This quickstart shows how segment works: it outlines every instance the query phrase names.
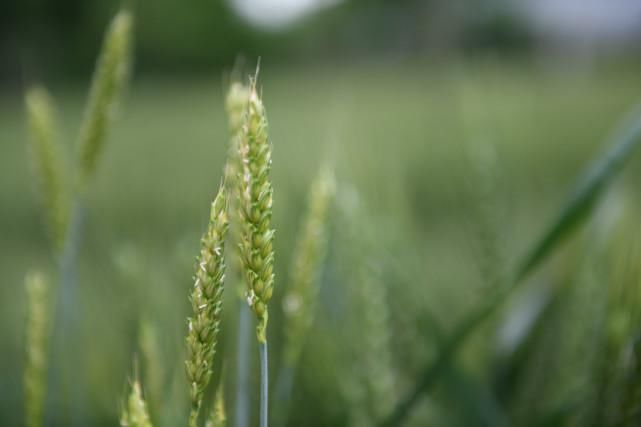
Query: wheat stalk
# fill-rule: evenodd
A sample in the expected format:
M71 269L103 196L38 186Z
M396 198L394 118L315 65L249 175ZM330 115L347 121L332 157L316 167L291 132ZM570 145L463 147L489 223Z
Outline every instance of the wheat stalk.
M239 150L242 166L242 175L239 180L239 214L241 221L241 240L239 244L240 255L248 288L247 295L247 302L258 319L256 331L259 344L261 373L260 404L260 426L266 427L268 423L268 353L266 335L266 329L268 321L268 310L267 305L273 294L274 278L273 268L274 258L273 245L274 231L271 227L272 207L272 186L269 178L271 167L271 146L268 140L265 108L256 90L256 78L251 83L247 109L243 119L242 136L239 141Z
M47 354L46 349L49 336L48 332L49 312L47 305L47 300L49 296L48 285L43 276L38 273L31 273L26 278L27 303L26 348L24 376L25 406L25 426L30 427L40 427L43 423L43 405L46 386Z
M123 9L115 16L108 29L103 44L91 85L90 94L79 138L79 190L83 190L88 180L95 171L97 161L105 142L107 131L112 121L118 96L126 84L129 74L130 59L133 19L129 11Z
M230 141L227 161L225 165L225 182L230 199L230 234L232 247L238 247L241 240L241 234L238 200L239 202L239 180L242 173L242 166L239 148L240 140L242 136L244 116L246 112L250 91L249 87L239 82L233 82L230 86L226 97L225 106L228 118L228 125L230 136ZM237 427L246 427L249 422L248 416L249 400L249 367L248 358L251 335L249 324L251 320L251 314L243 298L245 287L242 279L236 280L241 286L236 287L240 296L237 354L237 383L235 409L235 422ZM239 257L234 257L232 273L235 280L242 272L242 262Z
M148 412L146 403L142 395L142 391L139 381L135 380L131 386L131 390L126 403L123 407L120 422L121 427L152 427L152 425Z
M102 149L115 105L115 101L125 82L128 74L129 56L133 18L128 11L122 10L113 19L105 36L101 52L92 80L89 98L80 132L78 147L77 180L65 235L63 251L60 255L60 276L59 299L53 333L54 348L52 352L52 364L50 385L53 392L49 394L48 405L48 417L52 417L57 410L54 398L60 394L61 382L59 376L67 375L61 371L70 370L77 353L63 359L64 348L77 343L77 327L73 317L76 310L76 262L82 234L83 211L82 197L89 179L94 172L98 156ZM82 402L83 396L77 384L72 384L72 414L82 414Z
M191 300L193 315L188 321L186 373L190 389L191 409L189 420L189 426L196 427L198 415L202 402L204 391L208 384L212 373L212 366L221 316L225 269L224 254L224 242L228 227L227 209L224 189L222 185L212 204L209 224L201 242L201 251L197 261L195 280L191 295Z
M55 250L59 253L63 246L66 233L69 213L69 206L68 193L65 184L65 173L66 167L58 145L55 140L55 116L51 98L45 89L40 87L35 87L28 91L25 99L30 133L31 137L30 151L34 170L46 217L48 227L51 235Z

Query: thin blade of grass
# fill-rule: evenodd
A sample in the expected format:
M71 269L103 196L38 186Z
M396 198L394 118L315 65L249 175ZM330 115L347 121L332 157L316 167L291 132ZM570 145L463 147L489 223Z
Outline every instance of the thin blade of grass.
M394 410L379 426L386 427L400 425L406 418L421 396L437 382L445 366L454 358L468 337L506 301L511 292L555 250L590 214L603 194L641 142L641 109L637 109L613 137L611 147L586 169L577 181L565 204L551 223L517 266L506 286L464 318L442 347L436 359L430 363L419 377L418 382L408 395L399 402Z

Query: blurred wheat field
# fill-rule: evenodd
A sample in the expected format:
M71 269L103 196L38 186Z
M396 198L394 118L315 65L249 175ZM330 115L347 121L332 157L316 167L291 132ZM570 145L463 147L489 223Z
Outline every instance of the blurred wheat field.
M479 234L479 221L488 220L501 243L499 264L506 264L522 253L553 215L577 173L597 152L622 115L638 102L641 85L640 65L594 66L590 72L493 61L448 64L414 63L371 63L340 67L281 69L265 66L260 81L269 110L273 156L274 216L277 284L270 337L274 373L280 360L278 344L282 338L280 304L308 186L324 158L334 163L338 186L337 205L357 208L359 232L335 223L324 273L318 314L297 375L291 425L347 425L345 404L338 391L341 340L336 333L349 307L343 295L344 251L349 231L359 233L386 293L390 320L392 364L398 369L394 387L400 396L433 353L436 340L426 325L428 313L444 328L450 327L485 295L488 285L482 277L489 252ZM138 344L141 322L151 322L159 332L160 354L166 374L164 389L168 396L184 394L182 352L194 255L208 216L208 202L218 184L228 148L223 77L133 80L89 196L86 232L79 265L81 327L84 359L77 378L83 384L89 425L116 425L119 403L136 357L142 358ZM52 276L55 271L30 178L23 107L20 94L0 94L0 267L3 285L0 289L0 425L19 425L21 401L25 298L22 285L25 273L36 264ZM608 233L623 241L639 232L637 183L641 175L641 160L636 156L604 207L624 206L628 233L617 230ZM60 118L59 139L71 153L84 101L84 87L53 87ZM561 287L585 256L581 244L592 245L586 236L572 241L534 281L549 283L548 288ZM487 382L488 347L496 344L493 329L487 327L464 348L462 364L474 381ZM229 285L218 362L233 370L237 295ZM440 415L456 400L447 396L460 382L455 377L419 407L414 423L419 426L425 418L439 426ZM178 425L170 407L159 425ZM516 403L513 417L523 416Z

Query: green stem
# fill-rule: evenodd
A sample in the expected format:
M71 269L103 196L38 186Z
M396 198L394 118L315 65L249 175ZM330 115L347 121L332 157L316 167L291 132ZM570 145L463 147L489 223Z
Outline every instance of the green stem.
M251 338L251 312L245 301L240 299L238 334L237 362L237 385L236 396L235 423L236 427L248 427L249 423L249 396L248 392L249 388L249 362L248 358L250 350Z
M60 397L65 395L65 389L71 386L71 425L82 425L81 417L82 405L80 401L82 394L77 383L67 381L71 372L70 367L81 361L81 357L75 357L80 350L77 323L77 312L79 306L77 302L77 260L80 247L83 224L84 211L81 201L75 200L73 207L62 253L59 259L59 281L60 281L51 342L51 367L49 371L46 425L50 426L61 422L58 412L63 402L59 401ZM71 356L75 360L70 360Z
M266 341L259 343L260 357L261 382L260 385L260 427L268 427L268 391L269 387L268 376L268 349L267 342Z

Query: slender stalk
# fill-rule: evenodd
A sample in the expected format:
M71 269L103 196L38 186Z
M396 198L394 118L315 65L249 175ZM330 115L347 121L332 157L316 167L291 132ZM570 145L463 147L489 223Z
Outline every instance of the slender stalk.
M76 199L71 214L70 221L63 251L59 259L59 289L56 305L51 343L51 367L48 382L50 386L47 401L47 408L46 425L51 426L59 422L56 418L56 413L60 405L56 399L65 394L64 390L68 384L63 382L61 375L68 379L70 375L69 367L81 361L79 360L68 360L69 355L77 354L78 339L76 315L77 273L77 260L80 247L85 213L81 202ZM77 381L68 386L71 387L71 425L82 425L80 412L83 406L80 401L82 397Z
M268 350L267 341L259 342L260 360L261 379L260 392L260 427L268 427L268 391L269 387L268 374Z
M245 301L241 299L239 303L240 305L239 314L237 360L237 387L236 394L235 423L236 427L248 427L249 423L249 359L251 340L251 312Z

